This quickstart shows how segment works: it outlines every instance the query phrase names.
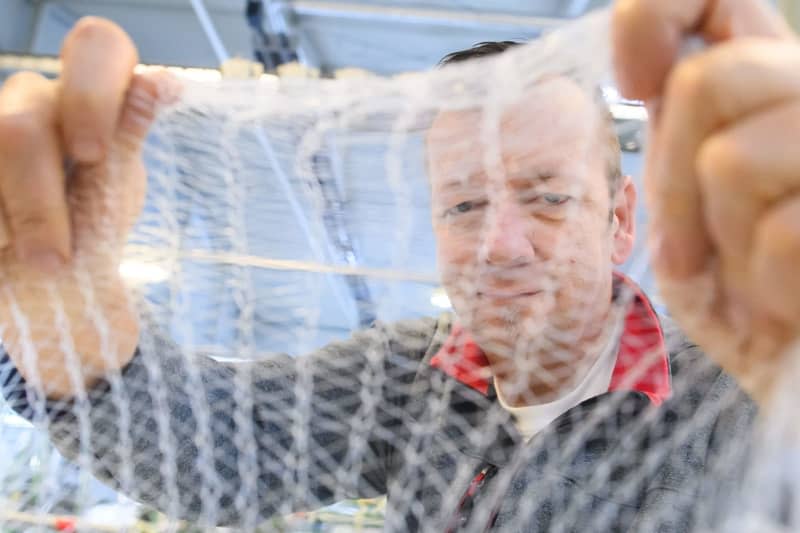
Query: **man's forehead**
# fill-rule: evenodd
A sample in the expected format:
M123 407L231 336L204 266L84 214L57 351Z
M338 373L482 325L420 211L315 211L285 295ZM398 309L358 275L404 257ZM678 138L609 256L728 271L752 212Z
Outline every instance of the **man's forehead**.
M497 97L497 102L488 99L472 108L456 110L447 110L437 113L431 124L427 137L429 143L446 142L456 135L482 130L488 118L492 119L493 106L498 105L499 126L504 129L521 129L526 125L545 122L559 116L587 118L596 115L592 96L573 81L563 77L546 80L530 88L523 94L512 99L504 98L501 92Z
M597 126L599 115L591 95L566 78L554 78L535 86L522 97L502 106L499 120L494 126L486 123L487 109L473 109L441 112L435 117L427 136L426 145L430 169L441 178L457 176L463 179L486 172L487 162L499 156L504 173L513 174L516 166L524 168L532 164L555 164L576 155L581 146L597 141Z

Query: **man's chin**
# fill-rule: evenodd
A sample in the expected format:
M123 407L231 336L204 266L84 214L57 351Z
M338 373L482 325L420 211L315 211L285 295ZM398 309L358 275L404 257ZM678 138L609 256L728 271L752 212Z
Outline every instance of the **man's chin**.
M517 354L524 353L535 347L538 340L542 340L542 336L547 326L541 323L528 321L509 323L488 323L484 321L470 329L473 336L485 352L489 352L498 356L513 357Z

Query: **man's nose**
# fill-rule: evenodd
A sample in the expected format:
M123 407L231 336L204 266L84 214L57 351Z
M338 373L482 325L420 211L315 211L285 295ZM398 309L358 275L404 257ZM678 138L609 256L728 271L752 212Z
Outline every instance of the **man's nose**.
M516 206L501 205L491 211L488 216L481 248L481 258L485 263L496 266L514 266L527 263L533 260L535 256L535 252L526 228L526 222Z

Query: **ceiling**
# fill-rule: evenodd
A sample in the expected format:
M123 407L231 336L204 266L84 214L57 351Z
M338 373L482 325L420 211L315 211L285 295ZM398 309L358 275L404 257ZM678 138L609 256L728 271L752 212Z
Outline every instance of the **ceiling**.
M429 68L448 52L464 48L480 41L506 39L526 39L601 4L606 4L608 0L544 0L523 2L516 0L426 0L418 1L301 0L292 2L268 2L269 23L274 28L285 29L309 61L322 68L358 67L380 73L388 73ZM85 15L103 16L118 22L130 33L140 50L142 61L150 63L215 67L218 62L195 14L190 0L2 0L8 15L0 21L0 50L55 56L63 36L75 20ZM252 57L251 33L245 21L245 0L205 0L204 5L229 55Z

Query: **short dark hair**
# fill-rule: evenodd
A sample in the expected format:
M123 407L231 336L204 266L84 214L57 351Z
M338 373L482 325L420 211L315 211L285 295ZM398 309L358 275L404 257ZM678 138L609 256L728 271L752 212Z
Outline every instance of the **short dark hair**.
M450 64L457 63L477 58L497 55L513 47L524 43L517 41L508 41L487 41L478 43L470 48L454 52L448 54L440 60L439 65L444 66Z
M602 131L601 135L605 137L604 141L607 145L608 150L607 159L609 186L609 193L613 197L619 186L622 174L621 167L621 148L614 123L614 119L602 96L602 91L598 90L595 99L601 114L602 124ZM506 41L487 41L478 43L470 48L450 53L441 59L438 64L441 67L474 59L483 58L501 54L511 48L524 44L520 41L504 40Z

